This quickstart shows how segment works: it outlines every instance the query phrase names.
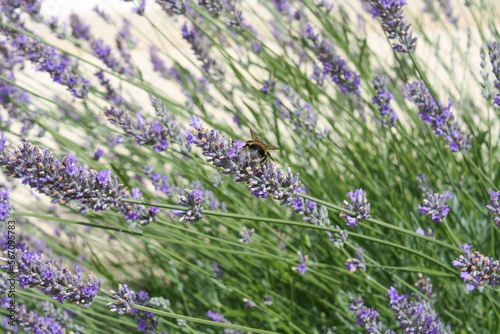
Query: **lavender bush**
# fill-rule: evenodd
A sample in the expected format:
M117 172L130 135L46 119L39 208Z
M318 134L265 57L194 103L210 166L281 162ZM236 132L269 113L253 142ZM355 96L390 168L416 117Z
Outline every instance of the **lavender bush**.
M498 242L500 235L499 175L500 37L499 32L500 4L496 1L316 0L237 1L233 0L111 0L105 3L38 0L0 0L0 238L2 276L0 280L1 332L54 333L404 333L497 333L500 326Z

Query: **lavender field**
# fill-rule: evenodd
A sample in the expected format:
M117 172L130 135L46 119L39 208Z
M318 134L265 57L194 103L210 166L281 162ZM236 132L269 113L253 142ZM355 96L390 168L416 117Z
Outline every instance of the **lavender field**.
M0 0L0 237L2 277L0 281L0 333L205 333L264 334L403 333L407 334L500 333L500 5L496 0L115 0L102 1L35 0Z

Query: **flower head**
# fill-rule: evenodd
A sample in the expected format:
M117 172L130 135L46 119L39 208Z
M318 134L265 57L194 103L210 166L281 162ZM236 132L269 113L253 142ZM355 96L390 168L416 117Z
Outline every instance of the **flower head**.
M496 192L495 192L491 189L489 189L490 197L491 195L490 204L485 207L490 211L491 215L492 215L491 220L493 220L497 226L500 226L500 202L499 204L500 191Z
M297 271L302 275L304 275L306 272L308 268L306 264L306 263L308 259L308 255L306 255L304 256L301 251L298 251L299 260L300 262L298 266L296 267L292 267L292 270Z
M348 214L342 213L340 215L341 218L346 218L346 224L349 226L356 226L358 222L371 218L370 211L370 203L367 202L366 196L363 196L365 192L361 188L354 191L347 192L347 195L353 204L351 204L344 200L344 205L340 205L357 214L354 217Z
M499 271L500 265L499 261L481 254L476 251L472 253L470 251L472 245L464 244L459 246L464 250L465 256L461 254L458 259L453 261L453 266L458 267L462 267L460 276L464 281L468 291L472 291L476 289L482 292L485 286L488 285L494 289L500 285L500 275Z

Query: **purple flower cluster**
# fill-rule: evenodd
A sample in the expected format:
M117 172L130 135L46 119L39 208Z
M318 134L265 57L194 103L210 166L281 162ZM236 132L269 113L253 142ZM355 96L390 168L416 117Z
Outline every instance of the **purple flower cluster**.
M34 310L27 310L26 304L19 305L15 304L13 311L16 317L15 320L20 328L22 328L25 333L42 333L51 334L70 333L79 334L84 332L84 328L76 325L73 325L72 320L67 313L60 312L55 315L53 315L46 313L43 315ZM52 303L48 302L41 302L45 305L51 305L52 309L55 311ZM16 332L19 330L11 327L4 326ZM57 317L57 315L63 316L63 319ZM1 306L6 308L6 304Z
M297 252L299 259L300 263L299 264L297 267L292 267L292 270L297 271L302 275L304 275L306 272L308 268L306 264L306 263L308 260L308 255L303 255L301 251L299 251Z
M10 208L10 204L9 191L6 189L0 189L0 221L6 221L9 216Z
M494 98L494 103L498 106L500 107L500 50L498 47L498 43L495 41L493 41L488 43L487 48L488 46L490 61L492 65L492 70L495 77L494 85L497 90L497 94Z
M431 333L452 334L450 326L445 326L433 308L431 303L424 298L418 297L410 302L407 295L399 295L397 291L393 286L388 291L388 295L390 299L389 305L395 316L405 334L422 333Z
M232 139L226 140L217 130L203 130L196 116L191 119L191 124L196 129L189 132L186 139L189 144L193 144L201 148L208 161L217 167L222 168L221 174L228 174L236 176L235 182L247 182L249 190L258 198L267 198L267 194L271 194L275 200L279 200L281 205L290 205L296 197L300 185L299 174L293 175L290 168L287 174L281 170L277 170L274 163L260 164L258 160L249 158L247 154L242 150L243 146L242 142L238 140L233 144Z
M147 165L149 166L144 167L143 171L146 176L152 180L153 186L156 188L154 189L162 192L168 196L172 194L173 190L172 191L172 186L169 184L167 175L157 173L152 165Z
M372 102L377 105L381 116L383 117L377 119L386 127L390 126L394 126L398 117L394 110L390 106L390 102L394 97L392 93L387 89L385 84L386 78L382 77L376 76L375 80L372 81L374 90L376 91L377 95L372 98Z
M500 226L500 205L499 201L500 191L496 192L495 192L490 189L489 188L489 192L491 196L490 202L491 203L485 207L490 211L490 212L492 216L491 220L493 220L497 226Z
M220 279L224 277L224 273L220 267L219 267L217 263L212 263L211 265L212 267L212 271L214 274L216 278Z
M98 58L110 69L115 72L119 74L125 74L125 73L129 74L133 73L133 69L126 65L124 65L116 58L112 54L112 49L110 45L105 44L103 40L100 38L91 41L90 46L94 55Z
M357 325L365 328L367 334L378 334L382 333L382 322L377 322L376 318L380 315L373 307L369 308L364 305L364 300L359 296L357 300L351 297L351 303L348 308L349 310L353 311L356 316L355 320ZM391 334L396 332L388 330L384 334Z
M389 39L398 39L398 43L393 44L393 49L398 52L408 53L413 52L416 46L417 38L413 37L413 33L410 29L410 25L404 16L403 13L402 7L407 4L405 0L362 0L367 4L371 5L370 12L374 18L376 17L380 17L383 29L387 34Z
M117 109L113 106L110 108L105 108L105 114L111 123L120 127L125 131L127 136L134 138L136 143L140 145L152 145L156 152L160 152L166 150L169 144L169 130L161 121L155 120L152 122L145 120L140 111L137 111L135 121L129 112L122 109Z
M227 212L225 202L220 202L214 195L213 191L205 188L205 186L200 181L196 180L191 182L190 187L191 188L195 188L200 191L202 191L202 195L201 197L203 198L201 203L207 205L210 210L219 210L219 208L222 208L222 211ZM180 192L182 196L182 191L180 191Z
M328 217L328 211L325 206L321 206L320 210L318 212L317 203L309 200L304 201L302 197L297 196L293 201L291 205L294 210L298 213L304 217L302 219L306 221L311 224L315 225L330 226L330 221Z
M433 291L433 286L430 282L430 278L429 277L425 278L423 276L421 273L418 273L419 279L414 285L419 289L420 293L421 293L435 303L436 299L436 295Z
M114 23L111 17L108 13L101 9L97 6L96 5L93 9L94 12L106 22L110 24Z
M460 277L464 279L467 291L472 291L476 289L480 292L482 292L486 284L487 285L494 289L500 285L500 275L499 271L500 265L499 261L484 255L477 252L471 253L470 250L474 246L466 244L460 245L460 247L464 250L465 256L461 254L458 259L453 261L453 267L462 267Z
M469 150L471 146L471 137L459 129L458 122L454 120L454 116L450 110L452 104L450 100L447 107L440 103L439 106L431 95L428 89L423 81L416 81L406 85L409 92L406 96L409 100L415 103L419 109L419 116L425 123L429 124L434 131L436 136L440 136L443 135L448 142L451 151L454 152L461 151L465 152Z
M80 166L76 164L77 159L69 154L61 161L57 160L48 149L42 150L28 142L24 142L16 149L4 147L0 154L0 163L5 169L7 174L13 177L20 178L24 184L36 189L40 192L53 198L53 202L64 204L70 201L74 201L97 211L103 210L109 206L118 204L121 188L116 179L113 181L110 176L111 172L107 170L98 171L92 170L88 171L86 166Z
M127 73L134 73L134 67L129 49L134 48L138 42L132 37L131 30L131 22L127 19L124 18L122 27L117 34L115 38L116 46L122 58L126 64L126 69Z
M86 166L77 164L77 157L67 154L62 161L57 159L46 149L42 151L36 146L32 145L28 142L24 142L16 149L3 147L0 153L0 165L4 167L7 173L12 177L20 178L24 184L36 189L41 193L53 198L52 202L63 204L73 201L80 205L79 212L86 212L89 208L98 211L111 207L117 207L118 212L123 213L127 221L138 221L144 225L156 219L156 214L160 211L155 207L147 208L143 205L123 203L120 198L132 198L131 194L118 183L116 175L112 180L110 170L102 170L98 172L94 170L87 170Z
M78 15L73 13L69 16L70 21L70 25L72 32L71 31L72 36L76 38L76 39L80 39L88 41L92 39L93 37L91 32L90 31L90 25L86 24L84 20L79 17Z
M187 41L190 45L196 57L202 64L202 68L207 74L211 76L215 74L216 76L220 76L225 72L218 65L214 58L210 57L210 49L212 45L211 41L204 35L204 33L194 26L189 29L186 22L182 27L182 38Z
M128 107L129 105L125 103L123 96L118 93L112 86L109 80L105 76L103 71L98 71L95 75L98 79L101 86L105 88L106 92L103 96L105 100L111 101L117 106L122 106Z
M82 273L87 269L80 269L78 265L73 266L76 270L76 274L73 274L69 271L68 266L57 262L54 258L49 258L35 250L29 251L16 248L14 252L8 251L2 252L6 257L9 253L9 257L1 258L1 260L8 263L0 267L16 273L20 288L24 289L25 286L34 287L39 287L41 292L51 296L62 304L64 300L86 307L93 303L95 297L99 292L101 281L96 278L91 271L88 275L88 281L82 280Z
M229 321L221 314L208 310L207 313L207 317L211 319L212 321L231 325L233 324ZM246 334L244 331L227 328L224 328L224 333L227 334Z
M179 200L178 205L189 208L187 211L172 209L174 217L181 216L180 221L192 222L194 223L202 218L201 212L202 214L203 209L200 204L203 199L203 191L194 188L193 190L187 189L184 190L184 195L177 194Z
M319 35L314 33L314 29L312 25L307 25L306 36L311 42L313 49L318 60L323 65L323 72L330 76L333 82L338 85L342 93L353 93L358 94L360 91L360 83L359 74L353 71L346 70L346 66L345 61L340 58L340 56L335 56L331 50L331 46L324 39L320 40Z
M339 206L344 207L353 212L357 215L354 217L348 214L342 213L339 216L346 219L346 224L351 227L356 225L363 220L371 218L370 211L370 203L367 202L366 196L363 196L365 192L361 188L354 191L348 191L347 195L353 204L351 204L344 200L344 205Z
M444 203L453 196L447 190L445 194L434 193L428 182L426 182L426 175L420 175L416 177L420 183L419 188L422 189L424 198L423 205L418 204L418 208L421 214L424 215L430 216L433 222L438 223L443 223L450 210L449 207Z
M365 251L360 247L358 248L359 252L357 251L355 252L356 258L349 258L347 259L345 264L350 273L353 273L359 269L366 271L366 269L365 260L361 253Z
M38 40L30 38L19 33L11 40L11 44L17 53L36 65L37 70L49 73L54 82L66 86L73 95L78 98L84 98L88 95L89 89L89 81L85 79L79 74L77 69L78 65L77 61L72 60L65 54L58 52L54 47L45 45Z
M136 328L140 331L144 331L146 333L155 333L155 330L158 325L158 317L153 314L153 313L140 310L133 308L134 305L138 305L146 307L151 307L151 305L147 291L141 291L137 294L135 291L128 288L127 284L119 284L119 288L118 292L111 290L110 291L111 296L116 299L116 302L111 302L106 305L111 307L111 312L118 312L118 314L123 314L126 312L131 312L138 324Z

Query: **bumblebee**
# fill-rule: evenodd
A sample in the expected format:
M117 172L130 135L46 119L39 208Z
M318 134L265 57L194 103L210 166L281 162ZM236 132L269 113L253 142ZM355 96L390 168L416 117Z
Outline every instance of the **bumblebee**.
M243 148L248 147L250 155L250 157L254 159L257 158L261 159L261 164L269 158L274 161L274 160L268 151L271 150L280 150L280 148L275 146L269 145L265 143L250 129L250 132L252 139L246 142Z

